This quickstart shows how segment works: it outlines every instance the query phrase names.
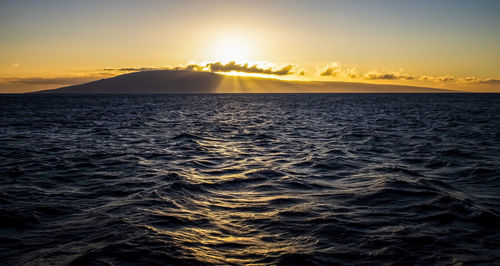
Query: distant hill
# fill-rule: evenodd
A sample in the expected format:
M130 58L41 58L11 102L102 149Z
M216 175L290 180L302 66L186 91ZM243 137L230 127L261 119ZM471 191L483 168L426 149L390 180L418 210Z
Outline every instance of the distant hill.
M78 85L74 85L55 89L40 91L34 93L49 93L92 94L150 94L173 93L213 93L223 79L222 75L206 72L183 71L177 70L156 70L152 71L144 71L129 73L110 78L95 81Z
M440 89L408 86L345 82L301 81L287 81L275 79L244 76L238 76L224 75L207 72L202 72L179 70L155 70L153 71L144 71L131 73L78 85L69 86L60 88L35 92L36 93L73 94L158 94L181 93L447 93L456 91Z

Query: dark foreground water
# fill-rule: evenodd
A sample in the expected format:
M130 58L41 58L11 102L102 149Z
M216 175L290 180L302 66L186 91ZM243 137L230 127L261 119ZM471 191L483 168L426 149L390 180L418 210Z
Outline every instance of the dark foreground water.
M175 95L151 96L0 96L0 256L2 265L51 264L97 265L234 264L373 264L401 262L425 264L500 264L500 95L333 95Z

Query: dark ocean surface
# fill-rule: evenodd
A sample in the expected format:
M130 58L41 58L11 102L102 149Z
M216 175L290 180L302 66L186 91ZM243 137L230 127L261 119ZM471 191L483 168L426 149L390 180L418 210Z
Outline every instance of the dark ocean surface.
M401 263L432 264L500 264L500 95L470 94L284 94L266 95L182 95L116 96L0 95L0 256L2 265L155 265L178 264L381 264Z

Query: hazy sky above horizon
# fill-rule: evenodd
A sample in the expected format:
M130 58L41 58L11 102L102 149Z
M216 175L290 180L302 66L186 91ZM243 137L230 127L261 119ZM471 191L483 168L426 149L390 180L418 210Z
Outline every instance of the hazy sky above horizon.
M81 1L0 1L0 92L11 92L60 86L118 74L122 68L161 67L174 67L191 63L207 68L207 63L237 61L238 70L255 73L271 67L273 73L291 64L289 71L279 77L290 79L329 80L416 85L434 87L469 88L480 91L500 91L500 1L425 0L419 1L376 0L372 1L134 1L127 0ZM250 62L249 67L244 67L244 62ZM255 63L257 68L249 68Z

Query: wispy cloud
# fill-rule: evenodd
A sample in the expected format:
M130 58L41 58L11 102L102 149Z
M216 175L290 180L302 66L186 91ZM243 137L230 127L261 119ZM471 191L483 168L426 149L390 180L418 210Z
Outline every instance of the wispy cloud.
M93 76L80 76L58 77L50 77L46 78L42 77L16 77L0 78L0 82L4 83L13 84L28 84L32 85L39 84L47 84L64 85L68 85L88 82L99 79L103 78L103 76L97 76L91 75Z
M387 71L371 70L363 75L363 78L369 80L412 80L416 79L415 75L399 72Z
M436 77L435 80L438 81L443 82L447 82L455 80L455 77L451 75L446 75L444 76Z
M419 80L424 81L433 81L436 79L432 76L424 76L426 75L422 76L419 78Z
M496 85L500 85L500 78L492 78L480 79L476 77L464 77L466 78L461 78L457 81L458 83L473 84L485 84Z
M438 77L430 76L425 75L420 77L419 78L420 81L426 81L443 82L447 83L453 81L457 80L456 79L455 76L448 74L447 75L439 76Z
M113 71L128 72L147 71L158 70L167 69L169 68L159 67L128 67L126 68L106 68L102 70L107 71Z

